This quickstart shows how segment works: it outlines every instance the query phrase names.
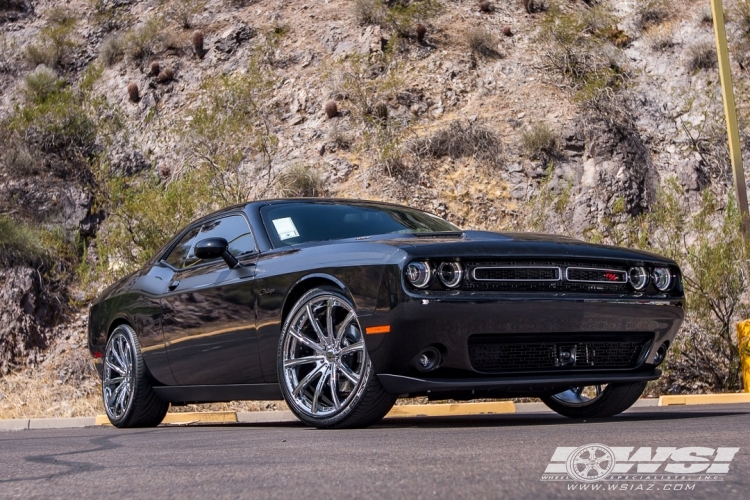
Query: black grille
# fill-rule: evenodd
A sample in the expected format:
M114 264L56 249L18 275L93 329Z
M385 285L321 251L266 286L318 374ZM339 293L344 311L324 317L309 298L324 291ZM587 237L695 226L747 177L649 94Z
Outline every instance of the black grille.
M468 344L470 362L475 370L485 373L494 373L524 371L555 371L573 369L595 369L632 368L636 366L645 347L654 336L648 333L638 334L627 333L625 334L582 334L536 335L532 334L521 336L487 335L474 335L469 337ZM566 361L564 353L571 354Z
M566 270L566 278L571 281L608 283L627 283L627 273L624 271L604 269L582 268L571 267Z
M496 260L498 261L477 261L465 263L469 279L465 280L461 287L462 290L471 291L579 293L632 293L632 289L627 284L626 280L616 281L594 279L590 281L568 281L565 277L566 269L572 272L576 269L588 269L591 273L590 277L597 278L609 272L619 273L619 276L624 277L627 271L625 266L609 263L604 264L575 261L540 260L534 261Z
M560 278L560 268L528 267L518 267L488 267L484 268L480 267L475 268L474 273L474 279L479 280L502 281L558 281Z

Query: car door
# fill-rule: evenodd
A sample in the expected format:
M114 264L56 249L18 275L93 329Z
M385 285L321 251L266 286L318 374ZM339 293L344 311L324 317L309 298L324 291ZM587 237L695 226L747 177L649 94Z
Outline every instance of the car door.
M171 254L164 261L175 271L162 300L162 327L170 366L178 385L213 385L255 383L262 382L262 373L258 358L256 333L255 298L253 283L257 253L255 242L247 220L243 214L235 213L210 220L191 230L182 246L175 247L181 253L174 259ZM229 244L229 250L243 265L233 270L220 258L205 262L194 256L194 245L205 238L223 237Z

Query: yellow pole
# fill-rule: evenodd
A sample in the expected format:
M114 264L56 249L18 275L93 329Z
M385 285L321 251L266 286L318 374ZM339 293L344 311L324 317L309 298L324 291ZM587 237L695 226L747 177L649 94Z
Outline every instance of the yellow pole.
M744 392L750 392L750 320L746 320L738 323L737 326L738 344L740 353L743 384L743 388Z
M742 221L742 230L745 235L750 235L750 216L748 212L748 202L740 144L739 133L727 43L722 2L721 0L711 0L711 4L717 50L720 76L729 144L730 156L732 167L737 201Z

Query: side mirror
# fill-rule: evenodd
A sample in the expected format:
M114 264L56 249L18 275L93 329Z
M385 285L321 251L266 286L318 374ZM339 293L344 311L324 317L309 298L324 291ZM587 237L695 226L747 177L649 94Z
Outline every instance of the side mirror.
M239 262L228 250L228 242L223 238L209 238L199 241L194 248L194 253L196 257L202 260L212 260L221 257L230 268L234 269L240 266Z

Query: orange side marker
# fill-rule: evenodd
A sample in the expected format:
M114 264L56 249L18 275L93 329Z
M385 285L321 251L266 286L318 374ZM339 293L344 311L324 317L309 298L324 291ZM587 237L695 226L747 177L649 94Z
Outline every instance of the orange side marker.
M380 326L366 327L366 333L369 334L376 334L389 333L391 329L389 325L384 325Z

